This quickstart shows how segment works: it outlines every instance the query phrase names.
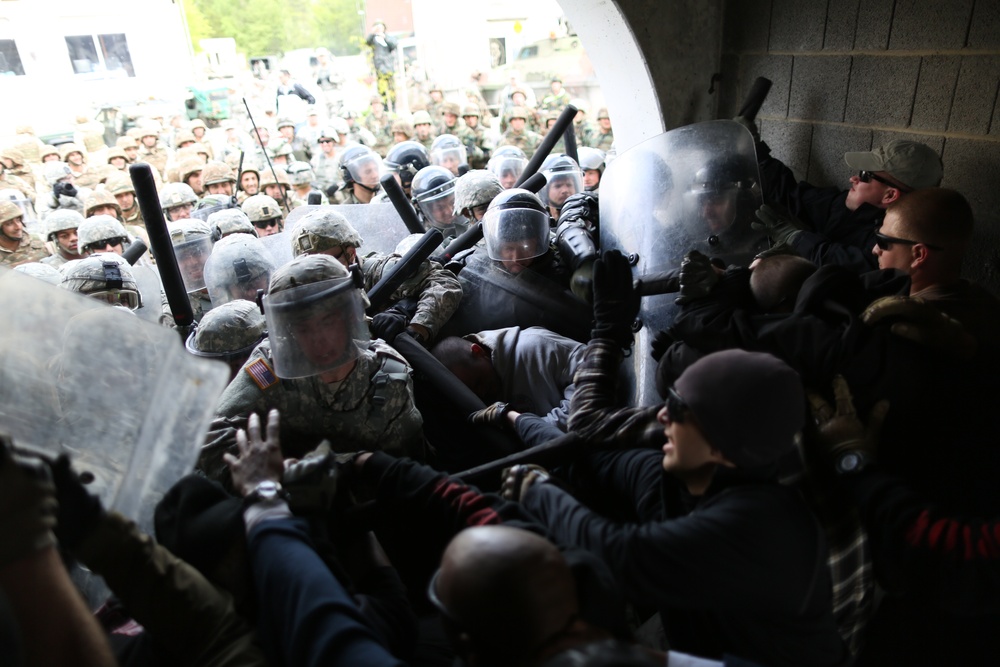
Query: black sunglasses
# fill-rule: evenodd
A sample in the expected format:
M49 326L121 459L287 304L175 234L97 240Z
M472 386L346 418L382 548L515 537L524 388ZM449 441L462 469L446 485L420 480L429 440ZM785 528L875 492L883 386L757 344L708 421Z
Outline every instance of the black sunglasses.
M259 221L255 221L252 223L256 228L260 229L264 229L268 228L272 226L277 226L280 224L280 220L276 218L272 219Z
M884 251L888 251L893 244L902 244L912 246L920 244L932 250L939 251L944 251L942 247L924 242L905 239L890 236L883 234L879 231L875 232L875 241L878 248Z
M665 403L667 411L667 417L671 422L680 423L684 423L689 408L672 385L667 391Z
M334 143L334 139L319 139L318 142L319 144L330 143Z
M114 237L111 238L93 242L86 245L84 250L90 251L103 250L108 246L124 245L125 239L121 237Z
M861 170L858 175L859 180L865 183L869 183L873 180L897 189L903 192L911 192L911 189L902 185L894 183L884 178L879 176L873 172L865 170Z

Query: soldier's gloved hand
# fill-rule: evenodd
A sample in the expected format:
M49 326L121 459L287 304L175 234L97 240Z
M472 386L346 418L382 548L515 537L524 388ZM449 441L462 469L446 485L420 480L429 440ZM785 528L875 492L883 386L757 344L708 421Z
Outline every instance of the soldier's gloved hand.
M685 255L681 263L679 296L674 300L677 305L684 305L701 298L707 297L720 279L720 274L710 258L697 250L692 250Z
M591 334L593 338L607 338L613 340L624 349L630 347L633 341L632 325L638 313L640 303L638 294L634 291L632 271L627 259L618 251L606 251L601 259L596 260L594 267L594 308L595 326Z
M505 418L507 414L511 409L509 403L498 401L482 409L472 413L467 417L467 421L472 424L481 425L489 425L503 428L506 424Z
M53 193L56 197L65 196L72 198L78 196L78 191L72 183L63 181L65 182L57 182L53 187Z
M503 480L501 494L506 499L516 502L520 502L529 489L536 484L546 483L550 481L550 476L545 468L531 464L521 464L513 466L502 471L501 476Z
M597 196L589 192L575 193L567 198L560 212L558 223L560 224L568 220L580 220L585 221L589 230L599 229L599 201Z
M392 307L382 312L377 314L372 318L371 329L374 336L390 343L401 333L405 330L408 323L408 319L406 315Z
M968 333L961 323L945 314L919 297L889 296L873 301L862 314L861 318L864 323L870 326L891 319L900 320L891 324L891 333L921 345L942 351L962 359L968 359L975 355L977 344L975 337Z
M70 550L74 548L88 536L99 524L105 513L104 509L99 499L88 491L72 467L69 458L62 454L51 466L52 476L55 485L58 504L58 524L54 533L62 546Z
M583 263L572 275L570 285L571 290L576 297L587 303L592 303L593 297L593 276L594 260Z
M301 459L290 463L286 462L282 480L284 488L289 492L288 505L295 514L321 513L329 510L333 505L341 478L341 467L337 460L337 456L330 451L329 443L324 441L321 445Z
M52 532L56 522L57 502L55 496L55 488L44 466L33 466L16 462L9 447L0 442L0 568L56 543Z
M758 221L751 223L752 229L767 234L772 240L774 245L791 244L795 237L805 229L805 225L789 213L780 211L766 204L761 206L755 214Z
M811 391L808 395L811 410L817 429L817 441L823 452L832 460L847 452L858 452L864 454L870 462L876 458L879 435L889 404L886 400L879 401L871 410L867 426L858 418L848 384L843 376L836 375L832 384L836 410L821 396Z

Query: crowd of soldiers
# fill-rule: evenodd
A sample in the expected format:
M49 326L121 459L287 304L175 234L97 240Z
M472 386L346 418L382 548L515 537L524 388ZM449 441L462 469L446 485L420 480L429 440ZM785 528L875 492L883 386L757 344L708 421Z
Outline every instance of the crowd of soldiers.
M0 589L20 627L23 664L229 664L436 665L692 665L990 664L1000 598L995 449L1000 300L959 276L973 230L972 209L960 193L942 188L943 162L927 145L905 140L844 156L857 173L847 191L799 182L762 141L752 120L723 121L714 130L749 149L749 172L713 144L689 179L669 154L614 154L610 118L603 108L591 127L582 104L574 122L578 158L563 153L561 136L530 181L525 168L570 98L557 77L538 104L513 80L496 116L473 90L463 107L432 86L428 103L409 118L395 118L375 95L366 113L221 126L146 118L110 147L86 132L74 143L46 147L26 126L1 154L0 245L3 265L105 304L108 318L134 318L182 332L186 353L226 364L229 372L195 467L157 501L154 542L127 518L104 508L63 455L39 475L0 446ZM677 259L656 281L672 296L670 326L654 335L638 326L645 290L632 265L658 253ZM128 168L148 164L174 257L150 256L148 225ZM56 550L105 577L114 597L94 619L73 589ZM649 365L658 400L625 406L618 387L632 358L635 384ZM193 324L159 277L157 267L176 262ZM626 255L615 249L648 231L651 244ZM389 174L404 196L402 203L385 190Z

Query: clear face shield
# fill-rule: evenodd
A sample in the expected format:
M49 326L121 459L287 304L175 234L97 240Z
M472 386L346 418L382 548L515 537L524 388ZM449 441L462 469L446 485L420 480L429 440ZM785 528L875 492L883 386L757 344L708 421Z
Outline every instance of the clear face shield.
M460 166L469 164L468 163L466 146L461 145L457 146L447 146L432 150L430 154L431 164L444 167L457 176L459 173Z
M87 294L87 296L107 304L114 306L121 306L133 311L137 310L141 305L141 297L137 291L129 289L108 289Z
M582 171L578 169L569 171L547 172L546 176L548 180L547 184L538 194L544 205L561 209L567 198L574 194L584 191Z
M194 240L179 242L174 245L174 250L178 265L187 293L191 294L206 288L204 270L205 264L212 251L212 243L211 236L198 236Z
M514 187L521 175L527 163L527 159L516 157L497 157L490 160L486 168L496 175L504 189L509 189Z
M686 203L690 210L691 219L700 221L708 235L717 235L728 229L736 219L740 190L738 183L697 183L686 192Z
M364 307L360 291L351 277L308 284L265 296L263 301L276 375L286 379L312 376L336 369L355 360L369 344L370 334L365 320Z
M267 291L270 277L275 267L263 245L256 239L245 240L238 243L221 244L215 248L205 264L204 273L205 282L213 307L238 299L255 302L258 289Z
M511 209L495 209L487 212L482 222L487 252L490 258L501 263L508 272L516 274L531 264L534 259L545 254L549 246L549 216L543 212L527 208L515 208Z
M454 214L455 184L453 180L417 197L417 203L426 220L434 227L444 229L465 221L464 216Z
M374 190L378 188L380 176L382 172L382 159L378 154L372 153L368 153L349 161L346 166L354 182L363 185L368 188Z

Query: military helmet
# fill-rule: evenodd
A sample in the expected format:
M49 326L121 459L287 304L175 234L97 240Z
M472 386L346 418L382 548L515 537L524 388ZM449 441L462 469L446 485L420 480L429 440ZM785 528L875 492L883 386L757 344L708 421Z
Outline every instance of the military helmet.
M291 144L288 142L281 142L275 150L274 153L274 157L286 156L285 157L293 156L293 150Z
M304 161L295 161L288 165L287 172L290 183L297 186L308 185L312 183L315 179L315 175L310 164Z
M19 149L15 147L8 147L0 151L0 158L9 160L13 163L15 167L22 166L25 164L25 158L23 152Z
M198 326L187 338L185 346L190 353L200 357L220 359L228 361L250 353L267 335L266 320L256 303L246 300L233 300L213 308L204 315Z
M124 149L118 147L114 147L107 150L107 163L111 165L111 160L115 158L120 158L128 162L128 158L125 153Z
M169 183L164 185L159 196L161 208L166 212L170 209L187 204L194 205L198 199L192 188L185 183Z
M111 305L122 305L131 310L135 310L142 306L141 296L137 284L127 261L119 255L112 253L98 253L77 261L67 267L59 287L104 301Z
M207 223L215 237L220 239L236 233L243 233L255 235L254 228L248 216L241 209L235 208L230 208L214 212L208 216Z
M563 202L555 202L551 200L549 193L556 182L566 179L572 180L575 188L574 193L583 192L583 171L572 157L564 154L548 155L539 170L546 176L547 182L539 193L539 197L547 205L551 205L557 208L561 208Z
M495 174L506 187L512 187L520 177L528 161L524 152L516 146L506 145L497 148L487 164L487 170Z
M198 158L190 158L180 163L177 170L180 181L186 183L188 178L193 175L203 171L205 164Z
M59 145L59 151L61 160L65 162L68 156L75 152L79 152L86 162L87 155L84 148L74 142L70 142Z
M288 118L283 118L278 120L276 125L276 129L280 130L284 127L295 127L295 122Z
M204 266L205 282L213 307L237 299L255 300L258 290L267 290L270 277L275 267L270 255L259 238L251 234L238 233L229 235L216 243Z
M453 190L455 186L456 176L446 168L435 165L431 165L422 169L414 176L411 186L412 196L416 202L447 191Z
M376 188L381 170L382 158L369 147L362 145L351 146L340 156L341 174L343 181L347 184L360 182L370 188ZM364 167L369 164L375 164L374 182L365 182L358 180L362 177L367 177L371 181L371 176Z
M229 208L232 199L231 196L223 194L205 194L199 201L196 207L196 210L200 211L205 209L221 207ZM202 216L196 216L200 218Z
M510 145L505 145L497 148L493 153L493 157L498 158L512 158L527 159L526 155L522 149L516 146Z
M121 208L113 194L105 190L95 190L90 193L85 200L84 209L84 217L91 217L91 212L96 208L107 206L113 206L116 211L118 217L122 216Z
M168 230L179 270L187 293L191 294L206 288L204 266L211 252L212 246L211 230L205 221L198 219L184 219L168 223Z
M432 120L429 114L426 110L417 110L413 115L413 124L415 128L417 125L426 124L432 124Z
M455 196L454 211L455 215L466 215L469 219L473 218L472 209L487 205L499 194L504 190L497 177L492 172L485 170L471 170L458 178L455 187Z
M490 204L482 222L485 243L488 256L494 260L512 260L512 249L514 259L529 259L543 255L548 249L550 218L546 209L539 197L530 191L518 188L511 188L497 195Z
M391 133L403 133L408 139L412 137L414 133L413 125L405 119L400 118L393 121L391 128Z
M4 223L19 217L23 218L24 214L22 210L17 204L10 200L0 199L0 224Z
M458 137L450 134L442 134L435 138L431 146L430 155L432 164L444 166L448 167L453 173L457 173L460 167L468 164L467 151L465 146Z
M135 193L135 189L128 174L124 172L120 172L111 175L108 179L105 185L107 191L113 195L117 195L127 193Z
M57 234L59 232L71 229L78 229L84 222L84 217L76 211L69 209L59 209L50 212L45 221L46 225L47 241L54 241Z
M343 215L328 209L319 209L304 216L294 230L294 235L291 242L293 256L322 253L328 250L349 245L356 248L362 246L362 240L358 232Z
M472 105L467 105L462 111L463 118L473 116L480 118L481 114L479 107Z
M39 151L39 160L45 163L45 158L51 155L55 155L61 158L58 147L47 144L44 144Z
M604 119L610 119L607 107L599 109L596 116L597 120Z
M62 181L64 178L72 176L72 172L67 164L63 162L48 162L43 165L43 175L49 186L53 186L58 182Z
M321 139L332 139L336 143L340 141L340 135L335 128L328 126L321 129L319 134L317 137L317 142Z
M350 127L344 118L340 117L335 117L330 120L331 128L339 135L346 135L350 134ZM334 138L339 140L339 136L335 136Z
M281 208L277 202L269 196L262 194L258 194L247 198L243 203L241 207L243 211L252 223L267 221L277 219L281 219L283 217Z
M202 118L196 118L189 121L189 128L193 134L193 130L197 128L208 129L206 124Z
M582 147L578 148L579 166L585 171L595 170L599 171L603 174L605 167L605 152L598 149L590 147Z
M236 177L234 172L228 165L223 162L213 160L204 165L202 169L202 181L205 186L227 182L232 183L236 183Z
M117 137L116 143L116 147L123 150L131 148L135 148L138 149L139 145L135 138L130 136L125 136Z
M174 140L174 146L178 148L183 148L185 143L196 143L197 139L190 130L179 130L175 133Z
M264 186L271 185L283 185L290 184L289 178L284 168L279 165L273 165L273 171L270 169L264 170L259 177L259 186L263 192Z
M50 265L44 264L40 262L28 262L14 267L13 270L44 281L57 286L61 283L63 276L60 270Z
M442 105L441 110L442 116L448 114L459 116L461 111L461 110L458 104L453 102L447 102Z
M122 223L115 218L107 215L97 215L86 219L77 227L78 237L78 253L90 252L89 245L100 243L109 242L113 245L121 244L125 248L129 243L128 235ZM103 246L99 250L104 250Z
M383 164L387 170L398 174L404 188L408 188L415 174L422 169L430 165L430 159L428 151L421 143L414 141L405 141L391 147L387 153Z
M513 119L518 118L525 120L527 120L530 116L526 108L522 106L516 106L512 108L510 114L509 119Z

